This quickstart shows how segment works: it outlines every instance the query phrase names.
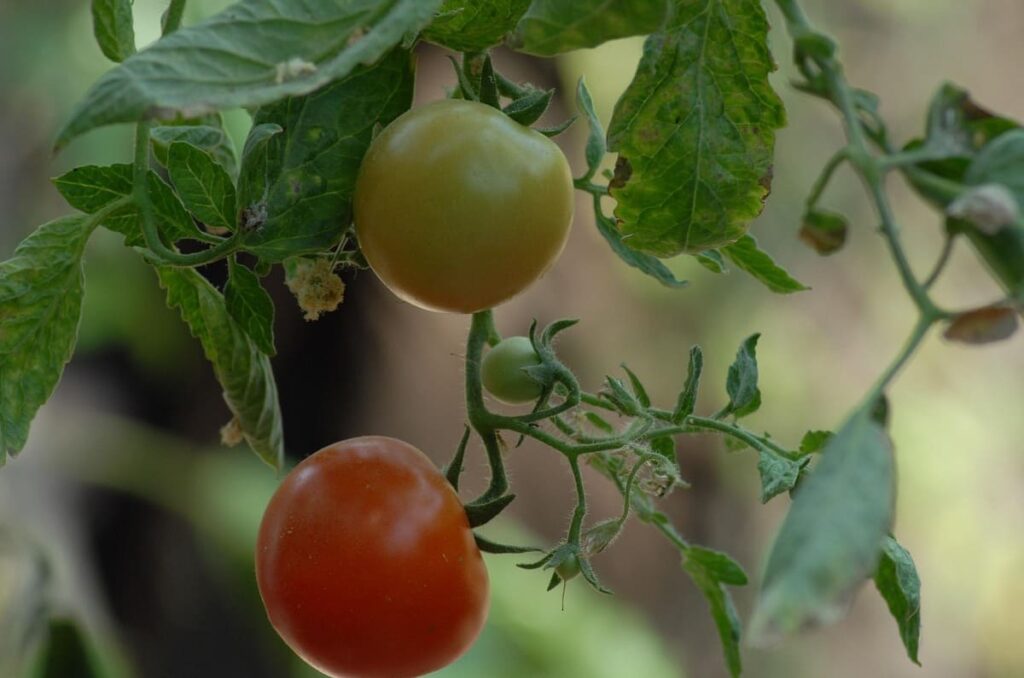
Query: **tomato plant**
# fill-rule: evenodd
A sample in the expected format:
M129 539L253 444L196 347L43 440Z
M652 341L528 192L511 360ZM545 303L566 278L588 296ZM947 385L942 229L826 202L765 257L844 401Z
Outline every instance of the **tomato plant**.
M272 499L260 531L256 573L271 622L290 646L313 665L336 675L413 675L451 663L475 639L486 613L488 579L479 553L540 554L522 568L550 570L553 583L579 574L594 590L607 591L590 561L612 546L631 516L651 527L681 556L683 570L707 601L731 675L742 673L741 636L761 642L837 619L855 591L871 579L892 613L909 658L918 662L920 583L912 557L894 538L896 477L888 395L897 376L936 326L952 341L986 344L1016 332L1024 301L1024 127L977 104L960 88L945 84L933 95L920 138L896 140L875 95L848 82L835 42L812 25L797 0L773 0L791 37L797 89L834 106L846 136L808 192L799 238L822 256L844 248L850 223L820 205L838 166L859 175L912 312L906 341L844 418L790 442L746 424L765 398L757 356L760 332L743 339L724 376L722 403L703 412L704 349L692 346L676 398L662 405L629 367L588 390L555 349L555 338L577 322L559 319L525 337L500 338L493 308L522 291L549 270L567 242L576 190L590 205L586 219L623 264L668 287L703 295L662 261L685 255L716 275L735 267L778 295L810 290L771 257L748 230L770 195L776 130L787 122L783 104L768 76L777 67L768 42L768 16L759 1L617 3L600 0L363 0L357 3L244 0L209 20L181 27L186 0L170 0L157 42L137 51L132 0L93 0L94 35L104 55L117 64L88 91L57 138L58 149L92 129L116 123L135 124L131 163L77 167L54 181L75 214L41 225L0 267L0 462L24 448L32 419L54 391L75 346L84 290L83 261L92 232L106 227L154 268L167 299L200 343L222 388L230 419L221 432L225 444L245 443L274 470L285 465L284 425L271 359L276 353L274 299L264 286L281 274L310 321L337 309L346 295L342 275L370 268L396 295L424 309L472 314L465 343L465 432L443 477L415 448L389 438L358 438L323 449L297 466ZM753 614L743 621L733 605L731 589L749 584L745 569L726 553L690 542L658 502L685 487L677 439L711 433L756 457L760 502L792 500L767 559ZM522 55L549 57L633 35L647 37L632 80L618 96L606 130L582 77L575 86L576 115L551 128L535 127L557 95L497 71L489 51L500 43ZM516 500L504 462L509 448L529 439L565 464L575 505L565 534L544 549L496 543L476 532ZM941 221L937 261L920 276L888 191L890 174L901 174ZM984 305L954 309L936 288L957 245L979 253L1001 295ZM413 108L416 45L423 40L449 50L454 69L445 100ZM462 502L456 492L471 440L481 446L490 476L481 494ZM622 499L617 518L593 520L585 464ZM553 140L577 120L583 129L578 176ZM245 142L238 154L220 113L235 108L252 115ZM505 402L534 404L515 416L490 410L484 390ZM218 287L208 265L221 264L228 280ZM675 371L678 355L654 362Z
M549 269L566 244L573 213L573 187L569 166L561 150L547 137L518 123L495 108L474 101L445 100L412 109L389 125L371 144L361 166L355 193L355 225L361 250L375 273L396 295L426 309L469 313L492 307L520 293Z
M500 401L510 404L518 404L535 400L542 394L542 384L526 372L526 368L539 366L541 361L528 337L515 336L504 339L488 351L484 356L481 367L481 375L484 388Z
M333 676L415 676L434 671L454 661L472 644L484 624L488 605L488 576L462 506L451 486L421 451L402 441L384 437L362 437L336 443L309 456L287 475L265 510L256 550L256 578L271 622L288 645L312 665Z

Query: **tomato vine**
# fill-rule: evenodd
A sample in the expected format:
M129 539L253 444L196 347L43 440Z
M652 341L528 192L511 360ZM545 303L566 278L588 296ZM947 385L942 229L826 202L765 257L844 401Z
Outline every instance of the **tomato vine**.
M695 412L704 365L702 348L693 346L675 405L656 406L638 375L608 376L598 391L586 391L556 351L556 341L576 320L534 326L507 369L516 383L504 400L534 403L529 411L507 415L488 408L482 372L485 355L502 342L491 307L522 291L549 267L563 247L572 213L571 185L588 197L597 231L623 263L671 288L688 287L662 260L687 255L717 274L733 265L780 295L809 289L764 252L748 229L770 193L775 131L785 124L785 110L767 75L774 69L765 10L757 0L646 3L643 8L603 2L421 0L327 3L245 0L204 22L182 27L186 0L171 0L162 19L162 39L136 50L131 0L93 0L94 31L102 53L118 64L91 88L57 137L58 149L89 130L122 121L135 124L132 163L75 168L54 182L77 215L42 225L0 267L0 461L22 451L33 416L53 392L74 349L83 291L82 260L89 236L101 225L122 235L155 269L169 301L201 344L222 386L232 421L223 430L224 443L244 442L277 471L285 459L283 424L270 360L274 353L274 305L261 280L279 265L309 320L338 307L345 293L341 273L372 267L389 287L424 307L471 313L464 366L467 427L443 478L457 490L472 436L480 440L490 472L487 488L464 505L467 525L477 530L515 500L502 452L528 438L565 458L575 507L563 538L547 549L500 544L474 532L478 548L489 553L542 553L522 568L551 570L550 589L579 572L594 589L605 591L590 560L613 543L631 515L655 528L681 555L683 568L707 599L731 675L741 674L740 635L761 642L838 618L842 602L871 578L895 617L910 660L918 661L920 585L911 556L892 536L895 476L886 391L935 327L944 325L947 339L986 344L1014 333L1024 300L1024 128L975 104L965 90L946 84L934 95L921 138L894 143L875 96L848 83L835 41L813 26L797 0L774 0L792 40L799 90L833 104L847 139L810 187L800 238L820 254L831 255L845 246L846 218L820 206L838 167L850 166L864 184L890 257L917 316L903 345L836 431L812 429L792 447L740 423L761 406L756 333L742 342L725 377L726 403L709 415ZM728 589L748 583L742 567L726 554L689 542L656 502L685 483L677 463L676 437L711 433L757 453L763 503L788 492L793 501L768 557L755 612L745 631ZM557 93L513 80L495 69L489 50L502 43L526 55L547 57L633 35L647 36L642 58L605 131L583 78L574 91L577 114L551 127L536 127ZM540 257L507 258L529 268L507 289L481 299L439 301L406 290L387 267L432 266L427 286L452 276L482 287L485 274L502 285L512 276L483 250L498 237L505 243L545 244ZM885 182L899 173L944 221L941 250L926 276L914 271ZM1006 293L991 305L949 310L933 294L957 244L968 242ZM449 102L413 109L414 49L423 40L447 49L454 69ZM389 149L415 161L416 177L404 184L376 152L426 114L442 117L420 147ZM591 525L583 466L590 465L620 492L622 511ZM574 124L587 125L583 172L572 179L561 151L550 141ZM240 156L225 132L220 110L250 110L253 123ZM517 191L507 191L513 159L491 157L510 138L518 142ZM222 292L196 270L227 258L228 281ZM436 134L445 134L457 164L441 177ZM379 254L373 228L407 250ZM471 112L477 123L449 124L456 111ZM429 184L427 195L414 199L416 184ZM608 154L616 155L614 170L603 169Z

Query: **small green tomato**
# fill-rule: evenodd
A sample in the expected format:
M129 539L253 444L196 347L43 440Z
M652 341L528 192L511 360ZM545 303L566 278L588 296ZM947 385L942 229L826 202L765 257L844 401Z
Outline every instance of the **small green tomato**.
M486 390L499 400L508 404L521 404L536 400L542 392L542 386L527 373L523 368L539 365L541 361L527 336L514 336L502 340L485 355L482 362L482 381Z

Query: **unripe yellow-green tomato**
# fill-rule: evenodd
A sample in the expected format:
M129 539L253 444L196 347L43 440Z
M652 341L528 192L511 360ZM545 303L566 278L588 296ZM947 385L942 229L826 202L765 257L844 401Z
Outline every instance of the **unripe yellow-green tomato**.
M510 404L520 404L536 400L542 392L542 386L527 373L524 368L539 365L541 362L528 337L522 336L515 336L504 339L484 355L481 366L481 377L484 388L500 401Z
M371 144L361 166L354 195L354 216L359 245L371 268L389 289L406 301L429 310L470 313L490 308L515 296L544 274L553 264L566 244L573 213L573 186L569 165L558 146L541 134L510 119L499 110L476 102L455 99L435 102L406 112L383 130Z

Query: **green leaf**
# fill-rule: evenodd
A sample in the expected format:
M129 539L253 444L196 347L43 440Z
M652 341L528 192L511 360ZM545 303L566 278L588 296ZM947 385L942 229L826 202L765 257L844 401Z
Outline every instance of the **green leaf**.
M224 390L224 398L248 444L259 458L278 471L283 463L283 429L277 391L269 359L228 312L223 296L193 268L158 267L157 271L163 288L168 292L168 307L179 309L193 336L199 339L208 360L212 363L215 374Z
M731 676L736 677L742 673L742 665L739 647L742 629L742 625L729 592L725 589L725 585L746 585L747 577L741 567L725 554L700 547L690 546L683 551L684 557L683 566L707 600L718 631L727 665Z
M609 40L654 32L663 25L669 4L664 0L633 0L629 2L609 2L605 0L577 0L571 3L560 0L534 0L509 39L509 45L515 49L535 55L550 56L571 50L596 46Z
M351 202L359 167L377 124L386 124L411 107L414 75L410 54L398 49L374 65L362 68L309 96L284 100L258 110L254 118L255 130L244 151L239 186L240 206L244 214L259 214L243 233L245 248L267 261L278 262L295 255L323 250L336 241L351 221ZM272 135L276 128L284 130Z
M1024 208L1024 129L1016 129L1003 134L988 144L980 150L968 167L964 177L966 183L974 186L991 183L999 184L1009 189L1016 199L1019 207Z
M530 126L542 117L546 111L554 94L554 90L535 90L511 102L502 110L505 114L517 122L525 126Z
M891 537L885 536L882 545L882 555L874 576L874 581L877 589L882 596L897 624L901 638L911 661L919 665L918 652L920 629L920 581L911 554Z
M801 240L821 255L829 255L841 249L845 243L847 237L848 225L844 215L819 209L812 209L804 215L802 224L799 234Z
M1010 225L990 234L965 221L956 219L947 219L947 228L952 232L964 233L992 274L1008 293L1010 297L1019 302L1024 302L1024 227L1017 225Z
M892 524L894 496L893 459L891 445L883 429L872 419L868 407L853 414L827 446L814 472L802 482L769 555L758 604L751 625L751 635L760 642L768 642L780 635L792 633L809 625L831 623L842 617L853 594L876 570L883 540Z
M233 143L230 136L221 128L208 125L155 126L150 132L154 155L159 163L166 167L168 163L168 151L171 144L177 141L185 142L211 154L214 160L221 165L230 176L235 177L238 173L238 164Z
M585 411L584 416L588 422L597 429L605 433L611 434L614 433L614 428L612 425L599 415L590 411Z
M645 388L640 380L635 373L631 370L623 363L621 366L628 376L631 384L632 390L641 406L646 408L651 406L651 400Z
M758 469L761 481L761 502L765 503L779 494L793 489L799 479L801 464L773 453L761 450L758 465Z
M674 423L681 423L694 413L703 366L703 356L701 348L696 345L690 349L687 377L684 387L678 397L676 406L673 412L672 419Z
M46 641L33 659L27 678L63 678L71 675L77 678L109 678L115 674L115 660L105 655L98 644L90 637L85 626L70 619L54 618L48 621Z
M229 274L224 294L227 311L231 316L244 330L262 352L271 357L277 353L274 343L273 328L275 312L273 301L261 284L259 276L249 268L236 262L232 258L229 262Z
M39 409L54 392L65 366L71 359L77 337L83 294L82 254L90 233L85 217L75 216L55 220L40 227L17 247L12 258L0 264L0 466L9 456L19 453L26 443L31 422Z
M736 241L761 211L770 186L775 130L785 123L784 107L767 80L775 65L767 46L767 20L758 0L700 0L680 4L664 30L649 37L634 79L617 103L608 133L609 149L619 154L610 194L618 201L615 212L629 247L662 257L700 252Z
M727 272L727 268L724 260L720 252L714 249L708 249L693 255L697 262L705 268L716 274L722 274Z
M761 282L773 292L785 294L801 291L809 289L776 264L769 255L758 248L757 241L753 236L746 234L735 242L722 248L722 252L739 268L745 271Z
M834 436L832 432L824 430L810 430L805 433L800 443L799 452L803 455L807 455L822 451Z
M663 263L654 256L634 250L625 244L621 234L612 220L599 212L595 212L595 222L599 231L613 251L623 262L632 267L653 278L662 284L672 288L681 288L689 285L688 281L678 279ZM599 201L595 201L595 211L600 209Z
M423 33L423 38L458 52L478 52L497 44L511 31L530 4L530 0L445 0L439 11L439 15Z
M758 386L758 369L756 355L756 348L760 333L749 336L741 345L734 361L728 370L726 387L730 400L727 411L736 414L742 413L747 414L754 410L746 410L755 404L760 405L760 392Z
M216 110L239 107L251 108L281 99L307 94L348 75L361 64L372 64L432 19L442 0L352 0L348 2L280 2L276 0L243 0L201 23L178 30L131 57L104 76L90 89L58 137L57 147L94 128L114 123L167 118L179 114L189 117Z
M122 62L135 52L135 40L132 9L132 0L92 0L91 6L93 22L94 35L101 50L107 58L115 62Z
M130 164L117 164L108 166L84 166L76 168L53 180L56 188L71 206L88 214L92 214L118 199L130 196L133 190L132 182L133 170ZM197 227L171 187L154 172L150 171L147 176L150 199L157 219L159 232L170 242L187 239L194 239L198 233ZM134 204L130 204L108 216L101 225L125 236L126 246L143 246L145 242L141 232L139 211Z
M501 109L500 98L495 73L490 55L485 54L480 75L479 102L497 109Z
M185 206L199 219L208 226L229 230L234 230L236 226L236 198L234 185L226 170L204 151L183 141L175 141L170 146L168 154L168 172Z
M577 84L576 99L577 110L585 116L588 122L589 131L585 149L585 156L588 170L583 179L589 181L598 170L607 150L604 130L594 108L593 100L586 86L584 78L581 76Z

